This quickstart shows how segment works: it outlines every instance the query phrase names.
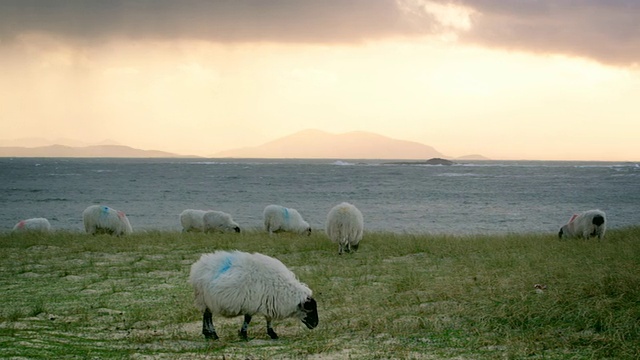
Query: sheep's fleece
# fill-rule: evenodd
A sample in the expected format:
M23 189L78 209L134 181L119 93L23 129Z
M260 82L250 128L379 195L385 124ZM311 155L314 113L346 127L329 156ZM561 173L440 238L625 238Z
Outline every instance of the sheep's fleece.
M291 317L298 317L310 330L318 325L317 305L308 286L300 282L293 273L279 260L262 254L237 251L216 251L215 253L203 254L199 260L192 265L189 280L194 289L196 307L203 312L203 333L206 338L218 339L212 320L212 315L231 317L246 315L240 335L247 340L247 328L252 316L258 314L265 316L267 323L267 332L271 338L278 338L271 326L271 321Z

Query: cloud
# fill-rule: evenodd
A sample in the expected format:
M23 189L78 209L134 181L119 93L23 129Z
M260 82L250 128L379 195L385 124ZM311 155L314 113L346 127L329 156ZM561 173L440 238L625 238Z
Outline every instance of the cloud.
M542 53L560 54L590 58L603 63L623 66L640 64L640 22L637 17L640 12L640 2L636 0L627 0L537 1L467 0L457 2L472 7L476 12L473 17L473 30L463 34L460 40L499 48Z
M53 1L47 0L3 0L0 4L0 42L6 43L28 33L43 33L88 45L120 38L139 40L159 40L192 39L224 43L259 42L332 44L356 43L395 37L412 37L435 35L454 41L512 50L586 57L605 63L617 65L637 65L640 54L640 23L636 20L640 11L640 2L636 0L586 0L582 1L554 0L450 0L208 0L140 0L136 1L116 0Z
M141 39L162 39L189 38L223 42L249 42L262 41L285 42L352 42L410 32L410 24L406 22L394 0L216 0L212 1L192 0L179 1L169 0L108 1L98 0L71 1L29 0L3 0L0 4L0 33L3 39L13 38L24 32L44 32L74 39L93 40L118 36Z

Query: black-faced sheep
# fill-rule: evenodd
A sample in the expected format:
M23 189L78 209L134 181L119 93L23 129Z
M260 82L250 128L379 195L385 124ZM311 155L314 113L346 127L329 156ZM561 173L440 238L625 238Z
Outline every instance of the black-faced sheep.
M363 236L363 215L355 206L346 202L337 205L330 210L327 217L326 226L325 230L331 241L339 244L339 255L344 251L349 252L352 250L356 251Z
M218 339L212 319L213 314L228 317L244 316L244 320L240 333L241 338L248 340L247 329L253 315L260 314L266 318L268 335L273 339L279 338L272 328L272 321L296 316L311 330L318 325L317 303L312 297L312 291L304 284L279 260L257 253L249 253L237 251L216 251L215 253L203 254L200 259L191 266L189 281L194 289L196 307L203 312L203 325L202 332L206 339Z
M180 215L180 221L184 232L192 231L201 232L221 231L222 232L231 231L240 232L240 227L232 218L230 214L224 212L212 210L205 210L185 209Z
M203 219L204 232L212 232L216 231L221 232L235 232L239 233L241 231L239 226L232 218L230 214L220 211L212 211L214 210L205 212Z
M296 209L288 208L278 205L269 205L265 207L263 214L265 230L272 234L275 232L284 231L293 232L310 235L311 233L311 228L308 222L305 221Z
M83 221L86 232L90 234L101 233L105 233L113 235L123 235L133 233L132 227L125 213L121 211L113 209L107 206L99 205L93 205L86 208L83 212Z
M579 214L573 215L566 225L562 226L558 234L559 238L582 237L586 239L597 236L599 240L604 237L606 230L606 216L604 212L600 210L589 210Z

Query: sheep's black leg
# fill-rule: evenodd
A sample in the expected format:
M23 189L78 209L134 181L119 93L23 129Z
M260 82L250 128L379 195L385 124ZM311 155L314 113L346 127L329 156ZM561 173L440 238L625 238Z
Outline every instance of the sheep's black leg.
M271 320L267 320L267 333L270 337L272 339L278 339L278 336L273 329L272 326Z
M244 321L241 329L239 333L240 337L244 340L248 340L247 330L252 317L251 315L245 315L244 317Z
M202 332L206 339L211 339L215 340L219 339L218 335L216 334L214 326L212 320L212 314L208 308L204 310L203 319L203 328Z

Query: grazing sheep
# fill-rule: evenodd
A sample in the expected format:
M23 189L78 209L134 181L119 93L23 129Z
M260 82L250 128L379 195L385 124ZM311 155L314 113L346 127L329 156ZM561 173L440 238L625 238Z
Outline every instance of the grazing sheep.
M266 318L268 335L273 339L279 338L272 328L272 321L296 316L311 330L318 325L317 303L311 296L312 292L306 285L298 281L295 275L280 260L257 253L249 253L237 251L217 251L214 253L204 254L191 267L189 282L194 287L195 305L203 314L203 325L202 332L206 339L218 339L212 319L213 314L228 317L244 316L244 320L240 333L241 338L248 340L247 329L254 314L261 314Z
M217 231L224 232L234 231L238 233L241 231L239 226L232 218L230 214L220 211L207 211L203 217L203 227L205 232Z
M326 232L332 242L339 244L339 255L344 251L349 253L352 249L356 251L363 236L363 217L361 212L353 205L346 202L337 205L330 210L327 217L326 228Z
M566 225L562 226L558 234L559 238L579 237L581 236L585 239L597 236L599 240L604 237L606 230L606 216L604 212L600 210L589 210L579 214L574 214Z
M31 219L26 219L19 222L13 227L13 231L18 232L22 231L27 232L47 232L51 231L51 226L49 222L46 218L29 218Z
M193 231L197 231L204 232L204 220L203 222L204 214L208 211L204 210L186 209L179 216L181 224L183 228L183 232Z
M113 209L107 206L96 205L92 205L83 210L83 221L86 232L90 234L103 233L120 236L121 235L133 233L132 227L125 213L121 211Z
M265 230L272 234L281 231L287 231L310 235L311 233L311 228L308 222L305 221L296 209L288 208L277 205L269 205L265 207L263 214Z

